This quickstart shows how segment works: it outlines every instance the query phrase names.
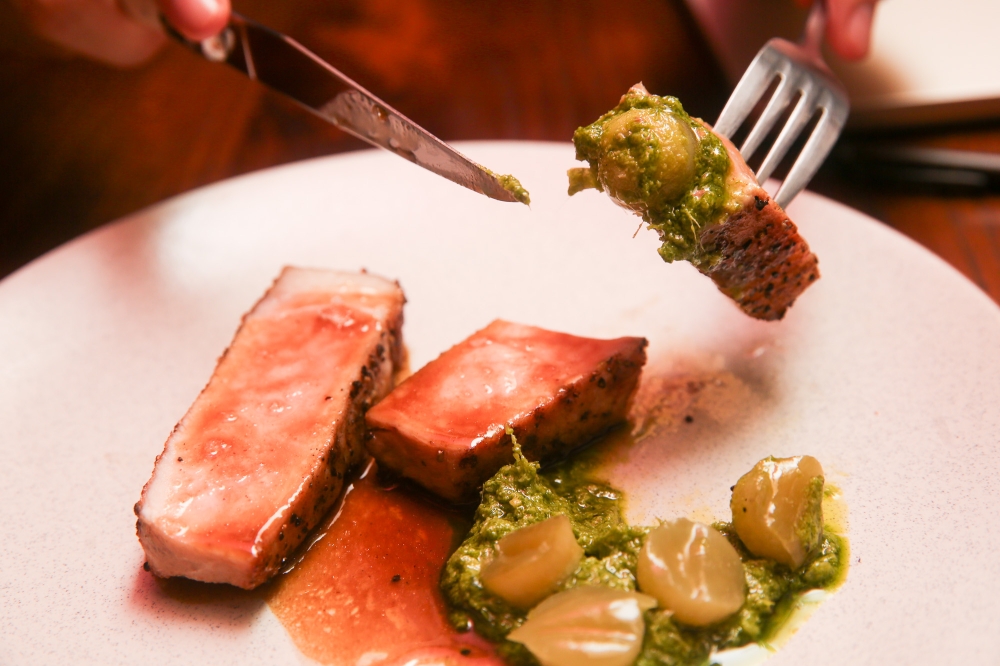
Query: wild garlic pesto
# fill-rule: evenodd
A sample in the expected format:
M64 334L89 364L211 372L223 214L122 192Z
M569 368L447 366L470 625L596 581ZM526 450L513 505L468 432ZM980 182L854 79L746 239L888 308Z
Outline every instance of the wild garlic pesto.
M608 193L618 204L639 214L649 227L657 231L662 243L659 253L665 261L698 259L701 253L698 237L702 228L718 221L725 211L728 198L727 179L731 164L726 149L718 138L698 121L690 117L675 97L651 95L640 85L630 89L616 107L591 124L577 129L573 137L577 159L588 162L590 167L569 170L569 194L592 187Z
M517 178L512 175L506 174L498 174L484 167L480 167L486 172L497 179L501 186L510 193L517 201L526 205L530 205L530 197L528 192L521 184Z
M482 566L490 560L500 539L514 530L560 514L568 516L585 556L576 571L563 582L558 592L588 584L635 592L638 557L650 528L631 526L624 521L622 493L588 478L586 462L570 461L543 471L523 457L515 440L513 461L486 482L470 533L446 563L440 583L451 610L450 619L458 629L472 629L498 644L498 650L508 663L518 666L537 665L537 660L522 644L506 640L507 635L526 621L527 613L488 593L478 578ZM767 639L788 616L798 596L806 590L833 587L841 581L847 565L847 545L840 537L827 531L801 567L794 570L777 562L751 555L728 522L712 525L730 542L742 561L746 580L746 601L734 615L706 627L690 627L676 621L669 610L654 608L644 612L645 635L636 665L704 666L713 652Z

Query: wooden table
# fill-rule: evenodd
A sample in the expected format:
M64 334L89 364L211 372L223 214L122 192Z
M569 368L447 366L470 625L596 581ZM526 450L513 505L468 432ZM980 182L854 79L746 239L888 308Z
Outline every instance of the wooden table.
M262 0L236 0L237 9L295 37L383 96L389 103L446 140L479 139L569 140L573 130L611 107L629 85L642 80L652 91L678 95L693 114L715 119L729 91L724 78L681 3L676 0L533 0L529 2L471 3L466 0L332 0L325 2L273 3ZM173 45L140 70L122 71L63 56L20 33L8 9L0 17L0 101L0 276L4 276L42 253L94 227L186 190L263 167L362 147L360 143L224 67L214 67ZM813 187L894 227L936 252L1000 303L1000 197L944 197L932 194L887 192L865 187L828 170ZM1000 122L992 125L923 134L918 141L931 145L1000 151Z

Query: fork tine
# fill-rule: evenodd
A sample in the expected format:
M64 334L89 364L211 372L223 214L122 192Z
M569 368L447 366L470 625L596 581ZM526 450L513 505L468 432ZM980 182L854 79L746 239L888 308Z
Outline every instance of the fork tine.
M749 160L776 123L781 114L787 107L798 90L798 77L793 77L794 71L785 71L780 73L782 78L780 83L766 106L764 111L739 150L745 159Z
M783 208L802 190L819 168L837 139L846 120L849 109L848 104L827 91L817 103L823 112L811 135L788 175L773 199Z
M815 102L816 95L811 91L804 91L795 108L758 170L756 176L759 183L763 183L770 176L809 121L816 109Z
M760 98L777 75L772 66L773 55L761 50L748 68L734 90L721 113L714 127L714 131L725 138L731 138L746 119Z

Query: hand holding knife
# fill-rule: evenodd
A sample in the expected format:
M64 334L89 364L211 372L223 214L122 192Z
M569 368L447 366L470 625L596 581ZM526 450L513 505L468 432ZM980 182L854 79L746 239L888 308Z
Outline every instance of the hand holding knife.
M291 38L233 12L227 25L216 35L200 41L192 41L173 28L154 8L143 0L124 0L130 13L148 22L159 22L171 36L212 62L225 63L274 90L289 97L310 111L369 144L385 149L458 184L499 201L529 203L527 191L512 176L499 176L477 164L413 122L354 81Z

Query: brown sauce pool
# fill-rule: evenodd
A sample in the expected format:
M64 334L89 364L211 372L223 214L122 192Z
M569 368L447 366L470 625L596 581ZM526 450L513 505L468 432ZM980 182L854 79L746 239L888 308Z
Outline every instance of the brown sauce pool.
M337 510L296 566L276 581L268 592L268 604L305 656L324 664L360 666L399 666L407 664L503 665L490 643L471 632L457 632L448 622L445 602L438 586L440 573L457 540L463 538L469 524L450 511L431 504L418 493L403 487L385 487L378 482L373 464L353 482Z

